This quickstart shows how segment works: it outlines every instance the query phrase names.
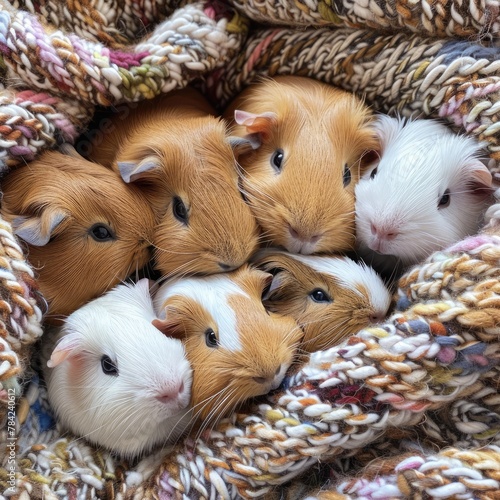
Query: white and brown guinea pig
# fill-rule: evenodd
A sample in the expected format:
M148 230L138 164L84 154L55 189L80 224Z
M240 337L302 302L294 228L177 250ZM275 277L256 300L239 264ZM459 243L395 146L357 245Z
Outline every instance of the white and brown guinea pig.
M405 265L416 264L432 253L477 232L483 213L491 200L492 190L492 177L486 166L478 159L481 150L477 141L470 137L455 134L444 125L436 120L405 120L382 115L377 118L377 128L381 143L381 156L367 171L356 187L356 219L357 241L361 254L366 257L367 252L396 256Z
M68 145L64 148L70 155L64 155L55 151L45 152L37 159L12 171L2 181L3 197L1 207L1 216L12 224L14 233L28 244L27 258L36 270L40 290L49 303L47 321L55 321L69 314L88 301L100 295L146 264L151 258L150 246L154 227L154 215L151 208L136 187L126 185L116 173L84 159Z
M133 285L121 284L102 296L88 303L68 316L63 326L46 332L42 352L42 364L50 404L64 428L100 446L107 448L124 457L131 458L144 454L156 446L175 442L192 421L189 407L192 372L182 344L179 340L167 337L152 324L156 317L149 291L149 280L144 279Z
M206 277L195 277L175 279L162 285L154 295L155 310L162 320L157 325L166 334L183 340L188 358L193 370L192 401L193 411L204 420L210 422L230 412L238 405L249 398L264 394L279 386L295 355L295 349L303 334L292 317L284 317L267 312L261 301L262 293L273 277L269 274L246 265L235 271Z
M228 135L225 121L214 116L215 112L203 96L192 88L185 88L149 101L142 102L125 117L118 114L113 117L109 133L104 134L94 146L89 158L119 172L125 182L139 186L154 208L157 223L153 241L155 268L165 276L200 273L208 274L232 270L243 264L258 245L258 227L239 190L234 151L249 141Z
M283 76L253 84L246 89L231 103L224 116L234 124L233 134L250 139L254 147L239 150L238 161L241 167L241 184L242 190L262 230L262 239L273 245L284 247L290 252L305 254L353 250L355 241L354 190L367 161L372 161L378 148L378 141L372 123L372 112L355 95L315 80L302 77Z
M272 312L293 317L304 331L304 336L300 345L300 351L309 353L335 346L345 338L374 323L380 322L385 318L391 303L391 295L381 279L373 269L343 256L304 256L267 249L255 254L253 261L258 267L274 275L272 283L264 298L264 306Z

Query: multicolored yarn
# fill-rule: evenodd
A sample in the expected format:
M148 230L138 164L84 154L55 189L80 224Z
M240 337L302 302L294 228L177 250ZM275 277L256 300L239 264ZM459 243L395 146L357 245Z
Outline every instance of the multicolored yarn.
M494 2L475 1L470 3L459 0L447 0L436 2L425 0L416 1L400 0L369 0L350 2L335 2L331 0L322 0L311 2L291 2L285 3L275 0L253 1L231 0L232 4L252 19L268 24L285 24L291 26L336 26L340 25L358 28L371 28L381 31L396 31L405 30L431 37L447 37L466 38L483 42L490 41L496 37L500 29L499 17L500 9L498 3Z
M408 272L399 283L396 312L378 327L365 329L331 350L316 353L275 392L252 402L202 435L187 437L172 450L160 450L135 464L121 461L63 432L54 421L44 388L34 371L26 391L19 397L31 345L41 334L35 282L9 227L0 222L0 241L5 247L0 303L4 303L0 327L0 395L14 389L17 404L15 425L17 462L15 493L11 490L7 468L0 469L0 498L268 498L304 498L318 469L317 487L309 497L318 498L500 498L500 399L498 392L500 361L500 203L489 208L487 230L430 257L427 261ZM63 140L71 142L85 128L96 106L133 102L181 87L201 76L206 93L221 107L258 75L297 74L317 78L363 95L376 111L441 117L458 130L474 135L488 146L492 171L500 181L500 61L500 47L480 45L498 34L498 3L445 0L439 3L374 0L370 2L295 1L290 3L233 0L242 15L216 0L183 4L150 0L79 0L64 3L46 0L0 0L0 80L6 88L0 95L0 159L4 170L35 157L41 150ZM248 23L245 14L275 27L254 27L246 41ZM1 426L0 442L8 442L7 428ZM5 467L7 454L2 448L0 458Z
M48 23L67 32L74 32L85 39L100 42L111 47L117 46L129 43L144 35L149 27L155 23L161 22L179 6L179 1L167 1L163 2L132 0L125 1L121 0L87 2L78 0L70 2L47 1L34 3L24 0L15 0L9 3L16 9L24 10L39 15Z
M216 0L189 4L175 11L171 17L155 27L153 31L136 44L107 46L101 41L104 32L113 37L116 31L105 31L104 25L107 18L97 15L97 5L82 15L82 4L74 2L64 18L72 16L74 23L69 25L75 29L90 16L93 24L84 29L83 35L92 34L85 38L75 33L66 33L45 25L38 16L14 8L5 0L0 1L0 65L2 69L1 82L20 82L32 90L27 96L22 92L4 98L0 105L0 117L13 117L15 132L10 129L11 120L7 120L6 129L0 128L0 141L5 141L6 147L0 166L7 167L32 159L34 155L45 147L53 146L59 137L73 142L76 135L86 126L94 111L94 105L109 106L116 103L136 101L186 86L190 81L222 65L240 47L247 30L246 21ZM49 134L38 133L37 128L23 123L23 119L34 120L24 109L31 111L33 94L40 103L44 98L58 111L63 111L66 116L55 118L51 109L42 110L38 108L35 117L44 124ZM137 3L122 5L125 23L139 13ZM44 3L37 8L53 18L50 12L60 12L61 3L54 5ZM156 16L166 8L163 2L157 2L164 6L153 9ZM103 28L95 41L96 23ZM143 8L151 7L151 2L141 3ZM107 13L112 16L113 8Z
M389 500L397 498L439 498L446 499L469 498L491 500L500 499L500 448L496 446L487 446L480 449L461 450L456 448L448 448L436 454L426 454L420 453L408 454L388 459L378 459L363 471L363 477L345 479L338 485L323 486L320 490L310 493L303 500L335 500L361 498L365 500Z
M0 92L0 171L23 162L33 160L41 147L51 147L60 142L73 142L88 122L92 111L94 107L75 100L59 97L42 92L35 92L31 90L18 91L9 89Z
M8 401L21 396L21 389L20 380L29 361L32 345L42 334L41 322L42 314L39 303L43 304L43 299L37 294L37 287L32 269L23 256L23 252L12 232L11 225L0 219L0 421L4 420Z

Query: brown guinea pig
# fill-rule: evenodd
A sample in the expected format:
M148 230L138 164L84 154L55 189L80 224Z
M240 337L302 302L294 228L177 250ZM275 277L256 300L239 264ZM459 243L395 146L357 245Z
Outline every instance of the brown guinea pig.
M211 276L175 279L162 285L154 295L155 312L161 320L152 323L169 336L181 339L185 346L187 358L193 370L192 397L191 403L195 413L203 420L212 421L225 415L246 399L264 394L279 386L295 355L295 348L303 335L293 318L266 312L261 299L263 291L273 277L269 274L245 265L235 271Z
M306 256L289 254L272 250L264 250L255 255L255 264L262 269L275 274L272 283L264 298L264 306L273 312L293 317L305 332L300 347L301 351L309 353L335 346L345 338L374 323L382 321L387 314L391 301L391 297L382 280L373 269L343 256Z
M282 246L291 252L306 254L354 249L355 235L354 202L354 188L365 166L370 164L380 147L372 123L372 113L355 95L309 78L286 76L251 85L238 96L225 112L225 117L236 124L233 131L237 136L249 138L254 148L241 151L237 158L242 169L242 190L262 230L263 239L276 246Z
M67 145L68 156L55 151L45 152L36 160L9 173L2 181L3 196L1 210L1 216L11 223L15 234L28 244L27 258L36 269L41 292L49 304L47 319L53 323L69 314L85 303L106 291L147 263L151 256L150 245L154 224L153 211L135 187L126 185L116 173L82 158Z
M109 132L96 141L90 156L93 160L119 172L126 183L138 185L154 208L157 222L153 241L155 268L166 276L197 273L210 274L234 269L245 263L258 244L258 228L255 220L240 193L234 151L246 144L247 140L228 136L225 122L214 116L214 112L203 96L193 89L187 88L140 104L125 117L115 115Z

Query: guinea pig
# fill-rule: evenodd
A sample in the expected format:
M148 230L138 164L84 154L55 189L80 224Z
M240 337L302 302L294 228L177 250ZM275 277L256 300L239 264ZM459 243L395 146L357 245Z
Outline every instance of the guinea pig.
M45 152L36 160L14 170L4 178L1 185L3 193L1 216L12 224L14 233L28 245L27 258L36 269L39 287L49 306L46 320L54 322L69 314L88 301L100 295L143 266L151 259L150 244L155 223L153 211L136 187L126 185L116 173L82 158L69 146L65 146L68 156L55 151Z
M355 189L357 244L362 254L368 252L396 256L405 266L418 263L432 253L477 232L482 216L488 205L492 194L492 177L486 166L479 160L480 146L473 138L456 134L436 120L408 120L380 115L376 124L381 143L381 156L367 170Z
M131 458L144 454L157 445L175 442L192 420L189 405L192 374L182 343L178 340L167 337L152 324L156 318L149 290L149 279L142 279L134 285L120 284L102 296L88 303L68 316L62 327L52 329L43 339L45 343L42 349L42 366L50 403L63 427L95 444L109 449L122 457Z
M279 386L295 355L295 348L303 333L292 318L267 312L261 301L262 293L273 277L269 274L246 265L233 272L203 277L195 277L175 279L160 286L154 297L155 310L162 321L157 321L156 326L170 336L181 339L184 343L188 359L193 369L192 406L201 419L210 422L226 414L247 399L264 394Z
M258 227L239 190L234 150L244 147L248 140L228 136L226 122L214 116L215 112L203 96L192 88L186 88L142 103L124 117L119 114L114 116L108 132L97 140L90 154L91 159L119 172L125 182L139 186L154 209L157 223L153 240L154 248L154 266L164 277L179 274L209 274L232 270L243 264L258 246Z
M262 239L275 246L281 246L291 252L305 254L353 250L355 241L354 188L367 161L371 161L378 148L378 142L372 123L372 112L355 95L315 80L302 77L283 76L250 85L231 103L224 116L233 123L233 134L248 138L252 147L242 147L237 153L241 171L241 188L262 231Z
M300 345L300 351L308 353L333 347L345 338L374 323L380 322L385 318L391 303L391 295L381 279L373 269L343 256L305 256L286 253L270 249L256 253L253 260L256 266L274 275L272 282L264 297L264 306L272 312L293 317L305 333Z

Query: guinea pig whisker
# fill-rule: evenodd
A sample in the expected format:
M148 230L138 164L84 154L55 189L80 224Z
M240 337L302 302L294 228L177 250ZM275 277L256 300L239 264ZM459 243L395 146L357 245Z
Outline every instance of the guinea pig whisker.
M195 439L195 443L199 440L204 432L209 428L214 428L217 424L222 418L226 417L225 410L229 405L227 403L232 401L233 397L236 393L236 388L228 387L224 388L225 390L220 392L218 396L223 395L225 396L223 398L218 400L216 405L212 408L211 413L202 423L196 434ZM223 393L227 391L226 395Z
M135 417L143 411L143 407L142 409L139 405L134 408L134 411L128 413L125 418L117 422L112 424L112 428L115 428L115 424L118 425L124 426L123 430L118 437L117 440L120 440L123 436L127 434L127 431L133 427L136 427L138 423ZM135 432L140 429L134 429L134 433Z
M224 392L227 388L228 387L225 387L221 389L221 390L214 394L204 399L203 399L198 403L197 404L192 406L192 410L198 409L193 414L193 419L197 419L207 405L215 398L220 394Z
M191 260L179 266L173 270L169 273L168 273L167 277L175 276L180 277L184 277L190 274L192 274L192 264L196 262L196 258Z
M258 189L254 188L254 190L260 195L260 199L252 192L248 192L246 195L248 200L250 201L254 200L258 198L259 204L263 205L267 208L271 208L271 209L275 207L277 203L275 199L273 197L266 193ZM260 209L263 207L259 207Z

